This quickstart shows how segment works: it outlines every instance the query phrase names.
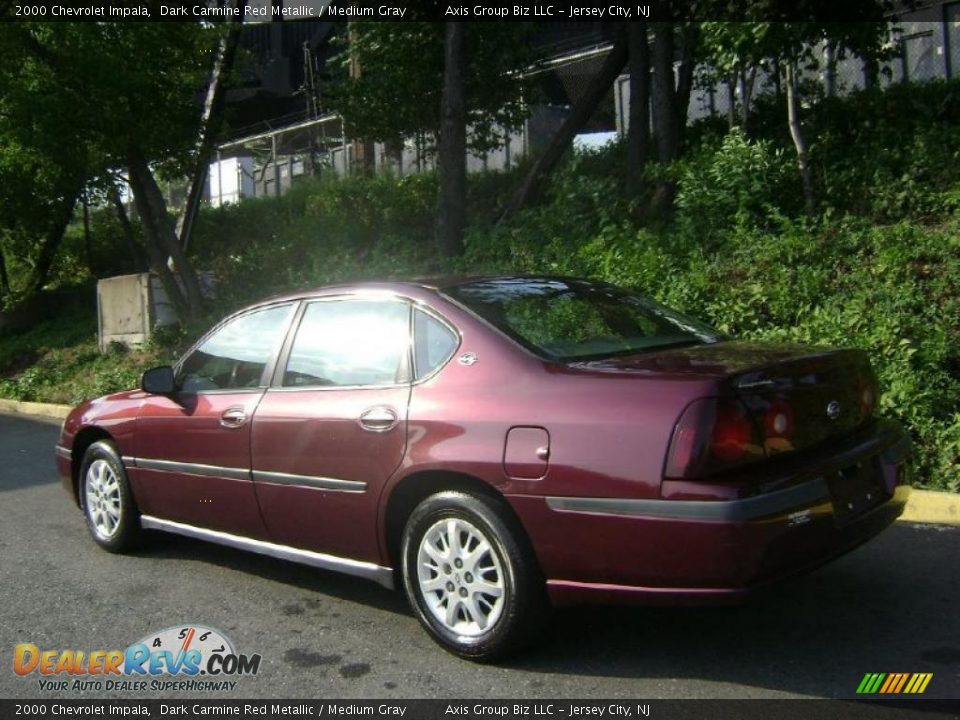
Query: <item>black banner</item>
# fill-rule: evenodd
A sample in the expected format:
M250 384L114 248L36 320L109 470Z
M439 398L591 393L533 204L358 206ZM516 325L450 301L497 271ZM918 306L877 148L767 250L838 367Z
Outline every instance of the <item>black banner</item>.
M0 719L15 718L231 718L241 720L258 720L262 718L403 718L407 720L530 718L545 720L576 718L687 720L717 719L802 720L832 719L859 720L886 718L901 720L955 720L960 717L960 701L924 701L876 702L813 700L431 700L265 700L259 699L237 700L60 700L38 699L20 701L0 700Z
M224 3L200 0L23 0L0 4L0 19L7 21L36 21L95 22L112 21L215 22L239 18L246 22L293 21L435 21L622 22L666 20L685 21L808 21L812 18L825 21L877 21L910 13L912 20L940 20L940 7L906 2L876 3L810 1L780 2L773 0L747 0L699 3L670 0L544 0L540 2L521 0L474 2L418 0L284 0L280 2L253 0L243 3Z

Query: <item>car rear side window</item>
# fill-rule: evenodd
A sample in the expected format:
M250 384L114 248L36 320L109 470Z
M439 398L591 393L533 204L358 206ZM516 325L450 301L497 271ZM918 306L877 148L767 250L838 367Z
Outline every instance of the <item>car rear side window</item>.
M410 306L406 302L389 300L355 300L315 301L306 307L290 352L283 378L283 385L289 387L320 386L362 386L398 384L409 380Z
M415 364L417 380L432 373L449 359L458 345L458 339L456 334L442 322L429 314L418 309L414 313L415 345Z
M199 392L217 390L256 388L262 384L262 376L266 366L277 350L292 310L291 303L252 312L230 320L212 334L183 361L178 376L178 385L184 392Z

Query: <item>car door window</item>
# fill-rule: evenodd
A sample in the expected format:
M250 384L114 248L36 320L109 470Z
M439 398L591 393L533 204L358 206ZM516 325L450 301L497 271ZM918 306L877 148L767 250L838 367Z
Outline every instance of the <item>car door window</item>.
M450 328L438 319L419 309L414 312L415 340L415 359L416 377L419 379L431 374L448 360L455 350L458 344L458 337Z
M228 322L212 334L184 360L178 373L178 387L185 392L198 392L233 389L254 388L261 386L265 368L280 344L293 308L291 304L270 307L246 314Z
M283 379L283 385L290 387L317 386L365 386L398 384L407 381L410 340L410 305L399 300L348 300L316 301L306 307L290 352Z

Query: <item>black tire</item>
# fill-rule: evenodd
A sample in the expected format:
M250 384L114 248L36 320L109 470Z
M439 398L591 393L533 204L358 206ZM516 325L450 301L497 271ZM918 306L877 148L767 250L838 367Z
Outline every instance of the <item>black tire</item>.
M418 505L409 518L403 533L401 547L403 583L408 599L418 618L433 639L443 648L463 658L476 661L490 661L504 657L530 644L545 626L548 609L543 578L522 529L501 502L492 498L449 490L430 496ZM456 537L457 551L448 540L446 558L452 561L446 564L435 557L444 537L451 537L450 527ZM498 585L501 592L499 597L484 593L485 589L496 590ZM424 582L443 586L432 589L423 586ZM482 549L480 539L487 542L489 550Z
M140 518L122 462L113 444L105 440L93 443L87 448L81 465L78 486L79 499L90 534L99 546L112 553L120 553L128 551L137 545L141 536Z

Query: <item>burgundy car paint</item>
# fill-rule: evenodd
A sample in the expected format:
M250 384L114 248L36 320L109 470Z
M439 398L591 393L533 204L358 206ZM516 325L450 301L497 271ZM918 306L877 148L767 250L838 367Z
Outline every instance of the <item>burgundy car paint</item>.
M873 407L859 404L875 381L863 353L726 341L600 359L564 362L539 356L444 293L445 283L365 283L290 295L269 303L376 294L425 308L456 329L459 342L448 362L425 377L379 387L284 388L274 371L271 382L251 390L154 396L134 390L78 406L64 424L56 466L72 494L85 438L94 432L111 437L122 455L141 513L385 568L396 567L386 514L394 495L438 476L467 479L505 498L530 541L553 601L718 601L823 563L877 534L901 513L907 496L909 439L898 425L872 417ZM782 400L791 402L794 423L804 423L793 448L760 446L758 461L701 477L664 477L666 454L685 408L705 398L720 398L744 407L759 438L766 412ZM361 419L369 410L390 428L379 431L364 427ZM244 422L225 428L224 413L240 408ZM839 420L828 419L825 406L834 400L841 405Z

